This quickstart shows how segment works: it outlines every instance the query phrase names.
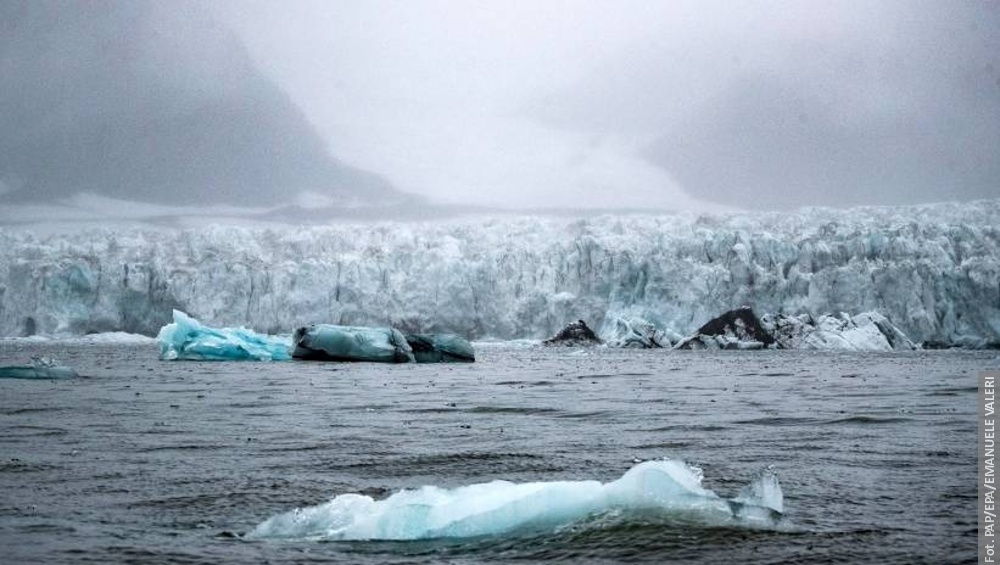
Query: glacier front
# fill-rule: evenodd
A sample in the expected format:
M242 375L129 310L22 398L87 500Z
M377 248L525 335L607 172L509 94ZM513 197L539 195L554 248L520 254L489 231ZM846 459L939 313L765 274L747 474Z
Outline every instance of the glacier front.
M808 209L795 213L696 215L611 215L584 217L531 216L459 217L436 223L404 222L344 223L332 226L206 227L183 229L144 226L35 232L28 228L0 228L0 336L76 335L117 330L153 336L179 309L214 327L246 326L270 334L289 333L296 327L317 323L360 326L393 326L406 333L451 333L474 339L546 338L573 320L584 319L606 337L612 337L619 320L641 318L671 335L687 335L718 314L746 304L758 311L791 316L878 312L916 341L974 344L1000 341L1000 199L963 204L942 204L900 208Z

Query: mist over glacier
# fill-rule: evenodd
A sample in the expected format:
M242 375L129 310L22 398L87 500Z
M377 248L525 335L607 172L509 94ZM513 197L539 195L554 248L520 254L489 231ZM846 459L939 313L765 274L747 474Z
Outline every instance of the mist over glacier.
M347 223L333 226L205 227L179 230L151 226L66 230L45 235L29 228L0 229L0 336L126 331L154 335L177 307L213 326L245 326L271 333L287 332L299 325L321 322L350 325L390 324L406 331L453 332L475 339L544 338L571 320L584 319L599 329L619 316L640 316L665 329L686 334L726 309L748 304L761 312L800 314L879 311L916 341L1000 340L1000 200L900 208L808 209L795 213L705 215L607 215L581 218L530 216L463 217L432 223L410 222Z

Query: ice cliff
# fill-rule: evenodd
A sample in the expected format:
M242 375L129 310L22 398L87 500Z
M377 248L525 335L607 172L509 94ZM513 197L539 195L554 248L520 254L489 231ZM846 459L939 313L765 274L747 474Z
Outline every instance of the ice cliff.
M502 216L459 218L437 223L351 223L326 227L164 229L150 226L68 231L39 236L26 228L0 228L0 335L73 334L116 330L155 335L178 308L215 327L247 326L261 332L284 333L305 324L388 325L414 333L450 332L472 338L546 338L572 320L585 319L607 338L620 318L640 317L673 334L687 335L718 314L745 304L761 312L792 316L879 312L913 340L971 344L1000 341L1000 200L903 208L809 209L793 214L667 215L612 215L583 218Z

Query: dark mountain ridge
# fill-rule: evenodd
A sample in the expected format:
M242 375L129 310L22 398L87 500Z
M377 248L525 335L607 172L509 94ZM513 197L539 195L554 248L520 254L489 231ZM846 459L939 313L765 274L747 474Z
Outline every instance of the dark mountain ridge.
M273 205L288 201L306 191L336 204L373 204L411 200L379 176L339 162L300 110L280 88L260 72L235 34L215 22L195 2L155 2L151 0L82 0L71 2L51 0L11 0L0 4L0 120L0 199L13 202L54 200L83 191L128 200L178 204L227 203L241 205Z

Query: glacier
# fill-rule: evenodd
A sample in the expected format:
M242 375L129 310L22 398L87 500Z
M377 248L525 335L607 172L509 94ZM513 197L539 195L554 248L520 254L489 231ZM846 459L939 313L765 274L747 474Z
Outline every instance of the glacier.
M437 222L345 222L327 226L204 226L185 229L144 224L102 228L37 229L14 226L0 227L0 336L75 335L115 331L152 335L171 321L173 309L184 310L211 327L247 327L266 334L285 334L300 326L319 323L355 326L392 326L406 333L451 333L470 339L545 339L573 320L586 320L604 339L621 337L620 320L642 319L667 335L688 335L716 315L744 304L773 315L812 317L876 311L914 340L973 345L1000 342L1000 200L903 207L872 207L841 210L814 208L791 213L625 214L580 217L503 215L455 217Z
M550 531L614 512L621 519L683 514L713 525L772 527L777 524L783 512L783 494L776 476L769 468L763 471L733 499L726 499L701 486L702 471L675 459L640 462L615 481L604 483L595 480L516 483L500 480L448 489L432 486L400 491L379 502L361 494L343 494L322 505L298 509L271 517L257 526L245 536L249 539L359 540L407 540L475 537L529 531Z

